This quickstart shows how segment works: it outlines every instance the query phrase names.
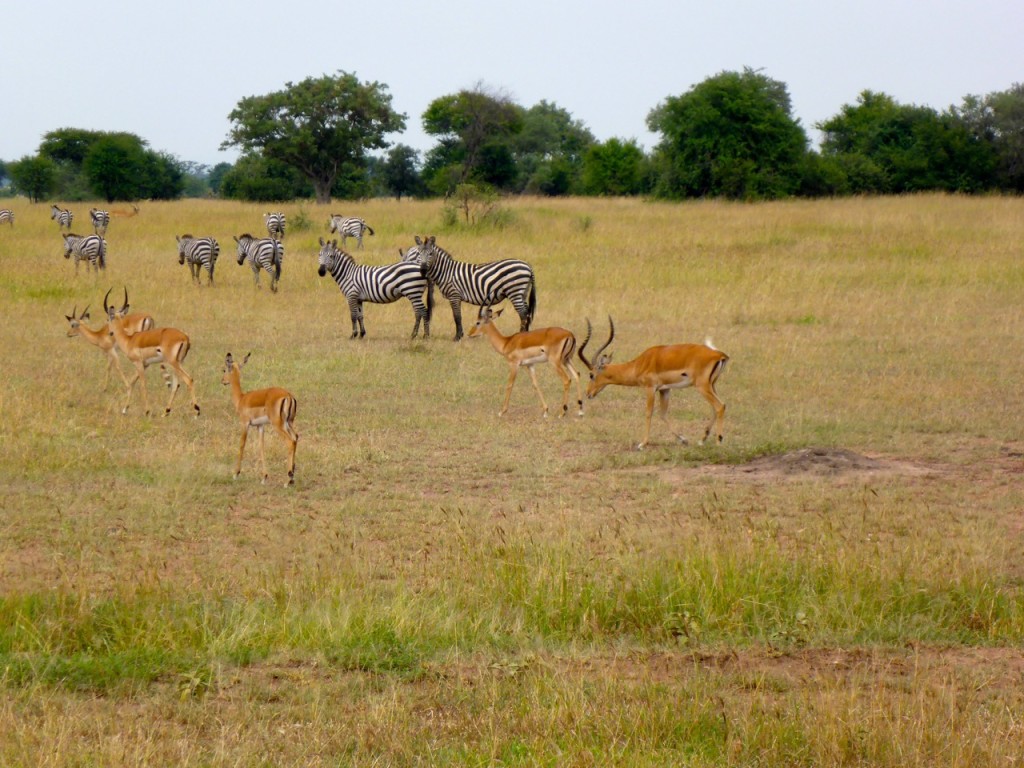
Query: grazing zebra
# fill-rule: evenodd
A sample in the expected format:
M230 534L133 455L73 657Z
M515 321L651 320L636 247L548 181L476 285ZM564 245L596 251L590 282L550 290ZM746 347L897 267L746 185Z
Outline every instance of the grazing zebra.
M74 255L75 270L77 275L79 261L85 260L87 272L90 265L97 270L106 268L106 241L101 236L95 235L83 236L69 233L64 235L65 249L64 258L69 258Z
M363 246L363 232L368 232L372 237L375 233L363 219L354 217L347 217L337 214L332 214L329 222L331 234L337 232L341 237L342 241L341 246L344 250L348 236L357 238L357 248L361 249Z
M269 212L264 215L265 225L270 236L277 240L283 239L285 232L286 218L284 213L278 212Z
M92 208L89 212L91 221L94 228L94 232L98 235L105 235L110 222L110 212Z
M260 288L260 269L266 270L271 279L271 290L276 293L281 273L281 266L284 254L284 245L277 240L270 238L257 239L248 233L234 238L237 244L238 265L242 265L248 258L253 273L256 286Z
M57 221L62 231L65 227L70 231L73 221L73 213L68 209L62 209L55 205L51 205L51 219Z
M382 266L357 265L351 255L337 248L337 239L329 242L320 237L320 245L318 274L323 278L329 271L348 301L352 324L352 338L365 337L362 305L364 301L380 304L392 303L404 296L412 303L415 315L415 323L412 338L417 337L422 319L424 328L424 338L429 337L429 326L432 313L432 294L428 289L428 282L421 267L416 264L404 261Z
M209 277L209 285L213 286L215 264L219 254L219 245L216 239L212 237L196 238L189 234L185 234L180 237L175 236L178 244L179 266L188 263L192 279L197 285L201 284L201 270L205 267Z
M417 247L408 250L404 258L420 265L426 276L450 302L456 327L455 341L463 337L461 302L482 306L495 305L508 298L521 318L521 331L528 331L536 310L536 283L532 267L522 260L508 259L487 263L475 264L458 261L436 244L434 235L424 240L416 236Z
M0 224L4 223L8 223L13 229L14 217L14 212L9 209L0 209Z

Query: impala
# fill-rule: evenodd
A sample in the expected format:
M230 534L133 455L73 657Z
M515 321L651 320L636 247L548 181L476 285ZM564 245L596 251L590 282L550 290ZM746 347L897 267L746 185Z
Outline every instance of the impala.
M88 305L81 315L77 315L77 307L74 308L71 316L65 316L70 325L67 336L72 337L79 336L105 353L108 357L108 364L104 381L104 389L108 387L111 369L116 369L127 387L128 380L121 367L118 357L115 339L110 334L109 323L96 330L89 329L83 322L90 319ZM152 316L144 313L134 313L123 318L123 322L126 332L131 335L143 330L150 330L154 324Z
M490 307L480 309L475 325L468 332L469 338L485 335L494 349L507 360L510 370L503 404L498 416L503 416L508 410L511 393L520 367L526 367L529 372L533 385L542 403L544 417L548 417L548 407L537 381L534 366L549 361L563 382L563 400L561 417L567 413L570 386L572 378L576 381L578 393L578 416L583 416L583 394L579 375L571 363L576 344L575 336L565 328L553 327L518 332L510 336L503 335L492 321L501 315L502 310L493 313Z
M240 378L242 369L252 353L247 354L241 363L234 362L230 351L226 357L222 384L230 385L232 400L241 422L241 440L234 475L238 479L249 429L254 426L259 430L259 445L262 474L262 483L266 482L268 476L264 450L264 427L271 423L289 444L288 485L294 485L295 459L298 437L294 424L297 408L297 399L282 388L274 387L246 392L242 391Z
M606 386L610 384L645 388L647 393L645 430L643 439L636 447L641 451L649 441L651 422L656 393L659 398L659 410L662 421L668 426L666 417L670 390L693 386L708 400L714 411L700 444L704 443L715 425L718 441L722 442L725 405L715 392L715 385L730 358L712 346L709 339L705 344L685 344L650 347L633 360L623 363L611 364L611 355L602 354L614 339L614 325L609 315L610 335L608 341L596 351L593 364L583 354L592 333L591 323L587 319L587 336L579 350L579 356L590 372L590 382L587 389L588 400L594 397ZM688 442L681 434L674 433L682 443Z
M168 415L180 384L179 378L184 381L190 392L192 405L198 418L200 410L196 397L193 378L183 369L182 364L190 349L190 340L186 333L174 328L156 328L129 335L125 326L125 321L129 307L127 290L125 289L124 302L121 308L116 310L108 305L109 289L104 298L104 309L107 314L110 335L115 339L121 351L136 368L136 375L127 384L127 394L122 414L127 412L135 382L141 380L141 385L145 414L149 416L150 410L144 374L146 367L154 363L165 363L170 369L170 396L163 415Z

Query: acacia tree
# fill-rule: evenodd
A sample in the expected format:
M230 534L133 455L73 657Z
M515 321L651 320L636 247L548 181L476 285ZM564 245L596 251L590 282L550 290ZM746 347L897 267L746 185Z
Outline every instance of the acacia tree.
M19 160L7 164L7 171L16 190L24 194L33 202L37 202L51 193L53 189L56 175L56 165L50 158L42 155L26 156Z
M387 148L386 134L405 130L405 115L393 111L386 85L378 83L361 83L354 74L340 72L337 76L310 77L297 84L288 82L283 90L265 95L243 98L229 115L233 125L221 148L238 147L248 153L257 153L296 169L312 182L318 203L330 203L332 186L344 167L365 165L367 150Z

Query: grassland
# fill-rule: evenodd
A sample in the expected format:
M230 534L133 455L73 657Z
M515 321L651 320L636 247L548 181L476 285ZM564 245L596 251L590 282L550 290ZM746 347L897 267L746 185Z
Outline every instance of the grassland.
M138 215L111 223L107 272L75 275L46 206L15 201L16 225L0 231L0 764L7 766L393 765L1024 766L1024 397L1024 200L927 196L745 205L710 202L670 205L618 200L511 200L505 228L445 231L436 201L286 206L290 227L280 293L255 289L248 267L235 266L232 235L262 231L262 207L222 202L144 203ZM498 420L506 366L484 341L454 342L450 310L437 306L430 340L410 341L413 314L409 303L366 307L367 339L352 342L347 309L334 282L316 275L316 249L332 212L364 216L376 230L358 259L383 264L423 233L466 261L526 257L538 274L538 325L616 327L615 356L624 361L652 344L713 339L732 359L718 390L728 405L723 446L680 446L656 423L647 451L631 449L642 433L643 397L639 390L610 388L586 405L586 417L543 420L526 376L518 382L509 414ZM135 309L189 333L194 345L185 365L195 378L203 415L193 419L183 392L169 417L143 417L138 399L122 417L123 386L102 387L105 360L81 339L67 338L65 316L126 285ZM253 439L239 480L231 480L239 429L221 374L225 352L252 352L243 387L285 386L299 398L297 486L284 488L284 443L268 434L271 483L259 485ZM177 260L174 235L215 235L223 245L214 288L196 287ZM696 439L711 412L695 392L674 393L669 417ZM549 402L559 402L560 386L550 370L538 371ZM151 370L149 395L158 403L167 395Z

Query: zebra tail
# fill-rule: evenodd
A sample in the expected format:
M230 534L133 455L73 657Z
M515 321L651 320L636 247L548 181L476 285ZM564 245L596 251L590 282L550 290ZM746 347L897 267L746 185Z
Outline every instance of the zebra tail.
M367 225L366 224L365 228L368 232L372 236L376 235L373 229Z

